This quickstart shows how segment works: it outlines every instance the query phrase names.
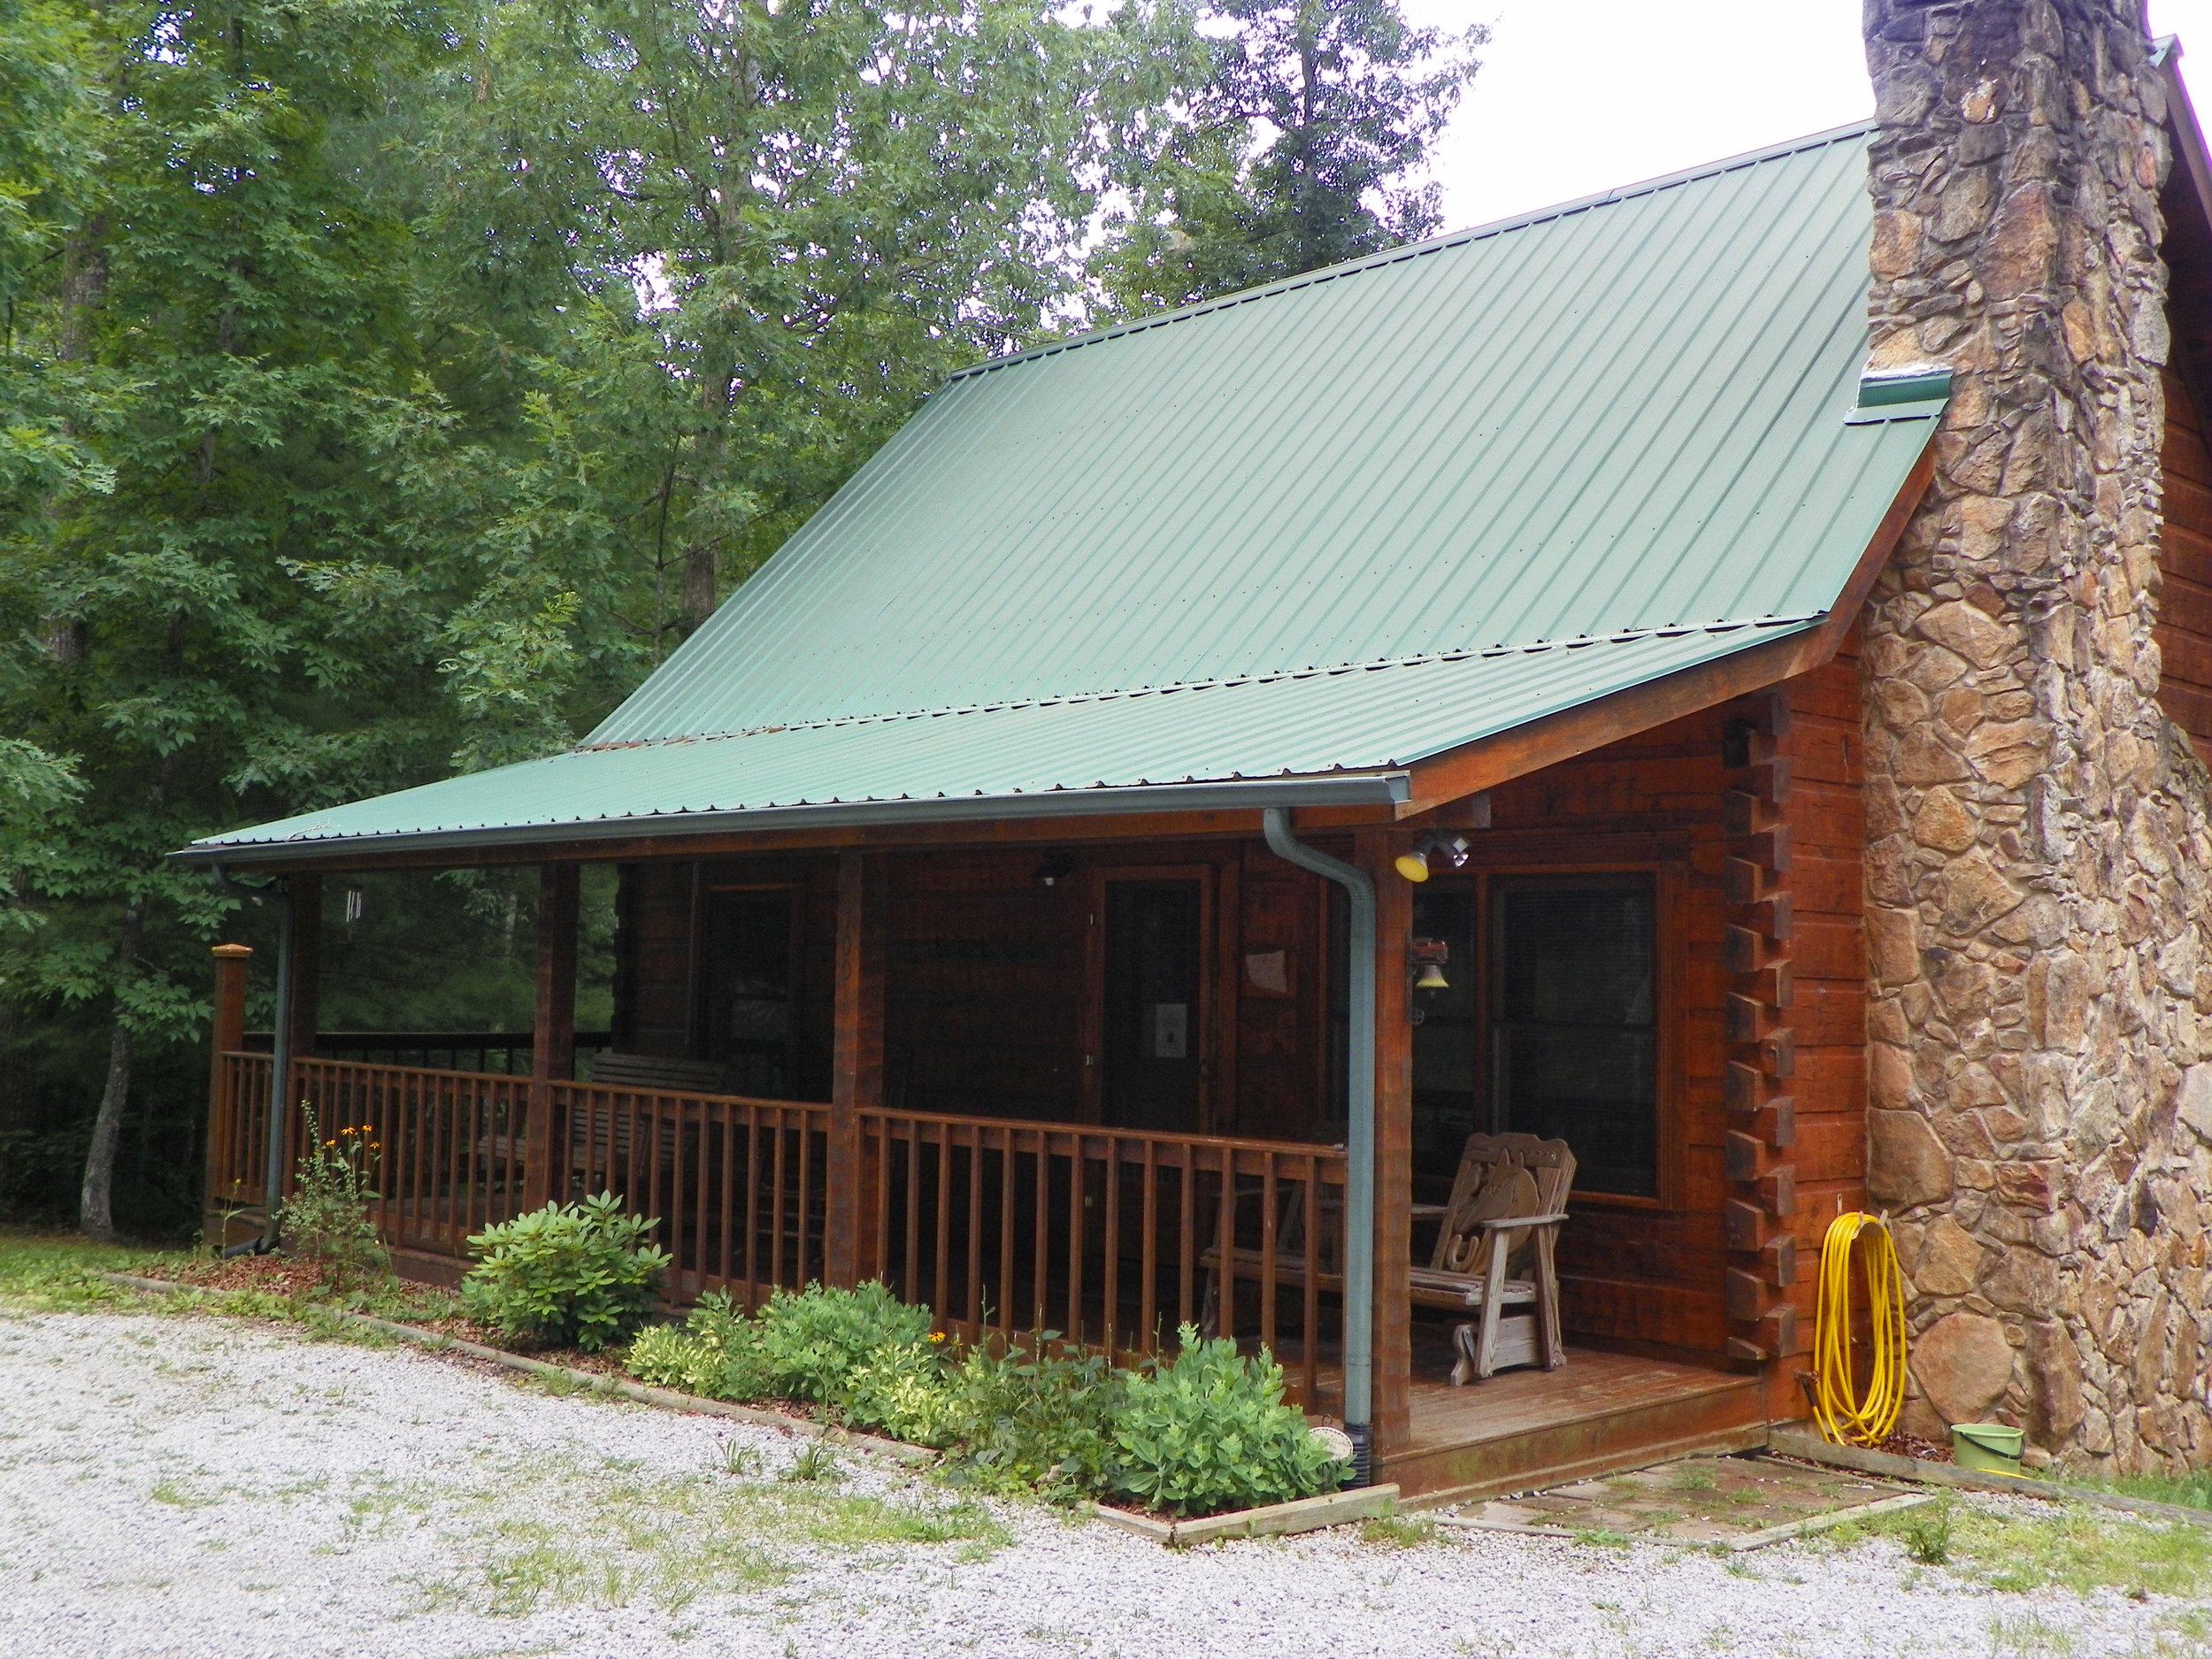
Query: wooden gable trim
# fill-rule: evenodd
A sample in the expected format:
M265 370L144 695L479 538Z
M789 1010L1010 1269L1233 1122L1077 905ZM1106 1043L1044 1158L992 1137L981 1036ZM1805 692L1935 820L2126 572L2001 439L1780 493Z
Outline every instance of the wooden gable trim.
M1933 431L1928 443L1888 509L1835 604L1820 626L1589 703L1414 764L1410 798L1396 810L1399 819L1408 818L1816 669L1834 657L1919 504L1934 472Z

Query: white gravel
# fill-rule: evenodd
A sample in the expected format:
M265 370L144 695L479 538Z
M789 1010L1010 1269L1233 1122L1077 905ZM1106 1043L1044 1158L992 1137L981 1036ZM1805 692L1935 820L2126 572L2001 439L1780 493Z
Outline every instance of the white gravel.
M296 1335L205 1317L0 1313L0 1655L1077 1655L1176 1659L1182 1655L1509 1655L2172 1654L2177 1602L1980 1592L1910 1563L1887 1541L1839 1550L1783 1545L1734 1562L1661 1545L1606 1549L1493 1534L1458 1534L1409 1550L1363 1546L1350 1531L1179 1553L1025 1504L997 1507L1005 1542L806 1542L805 1523L845 1514L844 1496L941 1509L952 1497L888 1468L853 1465L833 1489L779 1481L800 1443L772 1430L542 1393L419 1354L308 1343ZM762 1460L744 1475L724 1469L729 1442Z

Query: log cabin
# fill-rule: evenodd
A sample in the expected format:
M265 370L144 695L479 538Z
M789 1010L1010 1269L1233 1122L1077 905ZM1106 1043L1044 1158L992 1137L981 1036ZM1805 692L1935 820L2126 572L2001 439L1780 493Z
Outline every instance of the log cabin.
M2162 1372L2135 1379L2144 1320L2094 1287L2185 1267L2156 1219L2205 1189L2212 1071L2194 1050L2131 1061L2155 1147L2069 1140L2070 1086L2037 1056L2094 1056L2101 978L2068 1037L2059 953L2098 896L2048 878L2068 856L2019 833L2069 738L2066 689L2115 639L2160 765L2134 795L2203 846L2201 744L2212 740L2212 472L2202 426L2212 175L2174 63L2116 3L2065 7L2056 45L2008 8L1981 8L1978 82L1944 50L1959 7L1871 6L1878 119L981 364L953 379L650 679L572 751L207 838L177 856L282 884L291 909L271 1050L245 1041L242 949L219 947L208 1184L211 1225L281 1185L300 1100L378 1129L388 1151L380 1220L403 1266L449 1278L484 1223L603 1187L658 1218L677 1295L880 1278L957 1333L1043 1331L1133 1358L1195 1322L1275 1353L1308 1410L1352 1429L1371 1476L1439 1499L1759 1440L1804 1410L1814 1256L1839 1210L1894 1210L1919 1345L1910 1420L1931 1432L1960 1407L2028 1422L2046 1452L2115 1455L2116 1434L2194 1448L2202 1301L2161 1300ZM520 864L541 869L538 1001L525 1073L354 1058L313 1017L322 882L352 871ZM1556 1262L1567 1363L1451 1386L1450 1319L1410 1294L1466 1139L1482 1132L1563 1139L1577 1163ZM2071 565L2034 583L2021 433L2095 458ZM613 1027L580 1065L574 1023L578 878L593 863L618 872ZM2066 257L2025 270L2010 206L2032 188ZM2050 623L2063 606L2115 619L2070 658ZM2148 227L2147 245L2080 251L2096 216ZM2052 61L2087 89L2054 115L2030 95ZM2086 742L2073 797L2124 791ZM1970 967L1993 1011L1976 1027L1957 1010ZM2071 352L2072 379L2020 366L2027 350Z

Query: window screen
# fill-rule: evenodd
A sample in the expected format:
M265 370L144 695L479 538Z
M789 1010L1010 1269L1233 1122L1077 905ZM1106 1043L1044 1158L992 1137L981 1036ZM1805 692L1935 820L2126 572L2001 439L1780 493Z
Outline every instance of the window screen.
M726 1085L744 1094L770 1098L792 1097L793 981L791 956L795 896L788 888L712 892L709 897L707 960L704 984L706 1056L726 1063Z
M1492 891L1491 1055L1498 1118L1503 1129L1566 1140L1578 1159L1575 1185L1581 1190L1649 1196L1657 1195L1655 898L1649 878L1499 883Z

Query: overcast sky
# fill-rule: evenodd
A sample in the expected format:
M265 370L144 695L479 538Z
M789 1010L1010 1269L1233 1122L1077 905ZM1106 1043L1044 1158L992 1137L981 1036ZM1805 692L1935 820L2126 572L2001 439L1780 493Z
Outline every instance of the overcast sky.
M1856 120L1872 110L1860 36L1861 0L1401 0L1410 19L1451 27L1486 19L1494 31L1481 69L1437 156L1434 174L1445 188L1445 228L1460 228ZM2212 88L2212 0L2151 0L2153 30L2181 36L2186 76Z

